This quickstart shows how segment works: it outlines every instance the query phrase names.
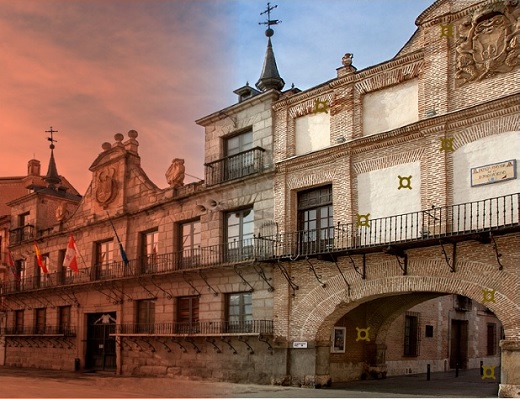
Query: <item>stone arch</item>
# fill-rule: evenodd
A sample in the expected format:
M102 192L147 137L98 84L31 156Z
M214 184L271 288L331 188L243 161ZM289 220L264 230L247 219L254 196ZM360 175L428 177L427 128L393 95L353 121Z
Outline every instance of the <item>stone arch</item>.
M496 266L478 262L468 261L457 263L458 271L454 273L449 272L446 264L439 260L410 261L409 269L416 273L412 275L385 275L369 280L362 280L350 285L350 295L341 275L337 275L328 280L325 288L319 286L311 290L295 307L292 313L291 322L294 340L328 341L334 323L342 316L363 303L386 296L422 292L464 295L479 303L483 303L483 292L493 289L495 302L484 302L486 306L500 319L503 325L506 339L518 339L520 335L520 306L514 300L514 288L511 281L516 277L504 271L499 271ZM390 262L382 262L379 267L388 269Z

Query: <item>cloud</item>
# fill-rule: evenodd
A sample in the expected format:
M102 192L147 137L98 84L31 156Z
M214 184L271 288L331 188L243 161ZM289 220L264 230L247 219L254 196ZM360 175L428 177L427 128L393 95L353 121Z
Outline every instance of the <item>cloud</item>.
M91 180L88 168L99 152L103 141L112 142L114 133L135 129L139 131L140 150L147 173L159 186L165 186L164 173L173 157L186 158L187 173L202 175L204 136L203 129L193 121L224 106L217 93L230 88L226 61L226 6L214 1L173 0L138 0L57 0L12 2L8 0L0 0L0 102L2 109L0 124L4 138L1 152L0 175L23 175L27 161L35 154L45 166L49 155L45 132L51 125L58 130L55 154L59 172L64 175L83 193Z

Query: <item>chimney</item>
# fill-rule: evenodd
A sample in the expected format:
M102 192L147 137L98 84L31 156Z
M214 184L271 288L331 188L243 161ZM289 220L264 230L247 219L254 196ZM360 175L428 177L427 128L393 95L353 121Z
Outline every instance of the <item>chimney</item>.
M28 161L28 170L27 175L30 176L40 176L40 165L41 167L40 161L35 159L32 159Z

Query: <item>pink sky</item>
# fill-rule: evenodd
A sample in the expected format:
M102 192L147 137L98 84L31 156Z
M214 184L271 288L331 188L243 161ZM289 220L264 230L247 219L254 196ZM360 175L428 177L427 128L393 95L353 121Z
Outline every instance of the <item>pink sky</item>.
M55 156L59 173L65 176L83 195L92 177L88 168L99 153L103 142L114 142L114 134L134 129L139 131L140 153L144 170L159 187L168 187L164 175L173 158L185 158L186 173L204 178L203 159L204 131L194 120L230 105L235 97L227 95L234 89L229 82L229 65L232 55L225 50L228 33L224 2L184 0L0 0L0 129L2 140L0 151L0 176L26 175L27 161L34 156L42 162L42 172L46 173L49 157L47 134L50 126L57 130ZM186 182L195 180L187 177Z

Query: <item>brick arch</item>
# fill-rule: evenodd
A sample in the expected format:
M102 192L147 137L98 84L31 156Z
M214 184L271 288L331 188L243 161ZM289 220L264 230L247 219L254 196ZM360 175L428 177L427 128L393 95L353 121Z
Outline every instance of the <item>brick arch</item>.
M332 328L339 318L363 303L387 296L420 292L426 292L463 295L479 303L483 303L483 290L495 289L495 302L486 302L485 305L501 320L507 339L518 339L520 335L520 306L514 300L514 287L511 283L515 277L510 273L499 271L497 267L478 262L457 262L458 272L450 273L447 269L447 265L441 261L429 260L412 260L409 265L409 269L414 275L397 275L386 275L369 280L359 280L355 283L351 283L350 296L341 275L337 275L328 280L326 288L316 287L303 298L294 309L291 316L291 321L293 334L291 338L296 340L325 341L329 339ZM388 268L392 262L382 262L378 269Z

